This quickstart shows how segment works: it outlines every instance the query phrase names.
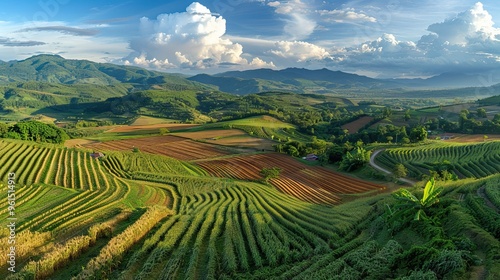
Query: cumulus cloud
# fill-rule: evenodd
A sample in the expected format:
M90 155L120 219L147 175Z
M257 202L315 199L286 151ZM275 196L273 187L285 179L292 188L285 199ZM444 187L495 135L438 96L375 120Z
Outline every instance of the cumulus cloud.
M273 62L267 62L257 57L254 57L250 63L250 67L251 66L254 68L276 68L276 67Z
M448 19L443 22L433 24L428 27L428 30L436 34L440 42L447 42L451 44L466 45L472 41L480 40L481 41L488 41L486 40L498 41L498 36L500 33L500 29L494 27L494 23L491 16L484 8L482 3L478 2L470 10L463 12L452 18Z
M316 11L321 15L325 21L329 22L350 23L377 22L376 18L369 16L362 11L358 12L353 8L345 8L347 9L323 10Z
M275 48L268 52L282 58L291 59L297 62L304 62L310 60L321 60L330 57L330 54L323 48L313 44L307 42L297 41L280 41L275 43Z
M385 34L375 40L366 42L355 47L347 48L345 53L336 54L332 61L353 69L357 67L385 72L391 75L401 75L411 72L415 75L425 76L439 74L444 72L461 71L467 72L482 71L498 68L500 60L500 29L494 27L494 23L491 16L484 8L482 4L478 2L470 9L442 22L433 24L428 27L429 34L423 36L416 42L398 40L393 34ZM392 70L393 74L386 72Z
M125 59L125 64L135 64L148 67L164 69L174 68L203 69L215 68L219 65L238 65L247 66L252 65L243 56L243 46L223 37L226 31L226 20L220 16L215 15L206 7L199 3L195 2L187 7L186 12L159 15L155 21L144 17L140 20L141 35L138 39L131 41L130 48L135 51Z
M25 28L18 31L19 32L41 31L51 31L58 32L70 35L79 36L91 36L95 35L99 33L99 31L94 29L85 29L72 27L64 26L42 26L44 27L39 27Z
M305 39L314 32L317 25L316 21L309 16L310 11L307 5L300 0L292 0L283 2L275 1L267 3L267 5L274 8L276 13L280 15L285 16L284 21L285 22L284 31L290 40L298 40Z
M416 44L410 41L405 42L403 41L398 41L393 34L385 34L373 41L362 44L359 50L362 53L390 53L391 55L397 53L401 53L405 55L405 56L411 54L411 52L417 51Z

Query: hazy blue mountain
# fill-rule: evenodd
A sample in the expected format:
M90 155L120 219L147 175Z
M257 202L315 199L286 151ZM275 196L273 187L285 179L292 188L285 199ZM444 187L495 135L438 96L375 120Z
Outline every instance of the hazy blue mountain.
M242 71L231 71L213 75L199 74L188 79L190 80L217 86L222 91L238 94L246 94L265 91L284 90L299 93L326 93L342 89L378 89L399 87L400 85L388 80L379 80L363 76L337 71L332 71L327 69L311 70L300 68L288 68L283 70L261 69Z
M376 79L354 74L347 73L340 71L332 71L327 69L311 70L299 68L288 68L283 70L261 69L242 71L233 71L212 75L201 74L189 78L190 80L216 86L222 91L238 94L245 94L265 91L284 90L300 93L322 93L337 92L340 90L353 90L364 91L368 90L399 89L409 90L416 89L450 89L480 87L487 87L500 82L500 70L477 73L465 73L461 72L445 73L425 79L420 78L412 79Z
M472 72L468 73L458 72L448 72L425 79L390 79L389 81L399 84L403 87L416 88L436 88L440 89L449 88L483 87L488 87L496 84L500 82L500 70L492 70L485 72Z

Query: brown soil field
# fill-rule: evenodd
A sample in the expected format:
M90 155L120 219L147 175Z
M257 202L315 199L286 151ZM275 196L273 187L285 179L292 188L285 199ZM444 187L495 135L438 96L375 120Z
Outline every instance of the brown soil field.
M167 119L157 118L145 116L140 116L131 124L132 126L141 125L150 125L161 124L172 123L176 121Z
M236 129L219 129L217 130L209 130L194 132L189 132L173 133L172 135L188 138L196 140L203 140L204 142L213 144L233 147L272 151L274 150L273 146L274 142L269 140L249 136L248 134L243 131Z
M265 154L247 155L218 159L197 161L196 163L214 176L248 180L257 180L262 179L260 172L263 168L279 167L282 171L279 178L270 180L271 184L284 193L294 196L302 200L319 204L335 204L341 202L341 194L348 194L362 193L370 191L383 191L387 187L340 174L319 166L309 166L296 160L288 155L273 153L263 153Z
M375 118L371 117L372 116L364 116L354 121L341 126L342 129L348 129L350 135L351 134L356 133L363 127Z
M494 134L464 134L450 133L445 134L448 135L452 135L453 137L454 138L448 140L444 140L442 141L450 142L465 143L480 142L484 142L484 135L488 135L488 139L485 141L489 141L500 140L500 135ZM433 136L430 136L431 140Z
M275 142L267 139L258 138L249 136L235 136L233 137L225 137L220 139L212 140L208 140L205 142L209 143L227 146L243 148L251 148L259 150L274 151L274 146Z
M216 138L216 139L234 136L238 136L247 135L244 131L236 129L218 129L216 130L208 130L193 132L185 132L175 133L174 135L187 138L198 140L205 139L209 139Z
M222 156L230 154L229 152L210 144L197 142L186 138L168 135L164 136L158 136L138 138L122 140L115 140L96 143L83 146L86 148L90 148L99 151L113 150L122 151L131 151L135 148L138 148L142 152L163 155L183 160L190 160L210 158Z
M167 123L165 124L143 125L139 125L121 126L115 127L107 131L108 132L130 132L145 131L149 131L162 128L166 128L171 131L179 130L184 129L190 128L198 126L197 124L183 124Z

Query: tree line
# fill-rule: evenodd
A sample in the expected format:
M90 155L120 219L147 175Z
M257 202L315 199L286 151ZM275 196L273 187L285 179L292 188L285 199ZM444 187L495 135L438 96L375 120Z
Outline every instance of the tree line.
M53 143L60 144L69 139L68 134L62 129L52 124L48 124L32 120L22 121L12 125L0 122L0 137L5 138L24 140L39 142Z

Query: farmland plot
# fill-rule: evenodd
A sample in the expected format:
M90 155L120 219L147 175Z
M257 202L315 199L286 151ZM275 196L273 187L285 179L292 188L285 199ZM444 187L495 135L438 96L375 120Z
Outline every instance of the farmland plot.
M165 136L160 136L140 138L108 141L100 143L88 145L87 148L103 151L109 150L116 151L131 151L135 148L142 152L167 156L182 160L190 160L199 159L222 156L230 153L213 145L197 142L181 137L167 135Z
M393 168L397 163L401 163L408 169L411 176L418 178L424 174L428 174L428 170L432 170L439 164L445 163L450 166L450 170L462 178L480 178L499 173L500 171L500 141L487 142L475 144L466 144L442 143L410 148L409 147L401 148L388 149L382 153L377 157L377 161L389 168Z
M241 156L210 160L199 161L195 162L214 176L247 180L258 180L262 178L260 171L264 168L268 168L277 167L282 169L281 175L277 178L270 181L276 188L285 193L291 195L308 202L324 204L334 204L341 201L340 194L352 194L385 189L385 187L336 173L321 167L311 167L301 163L289 156L275 153L268 153L246 156Z

